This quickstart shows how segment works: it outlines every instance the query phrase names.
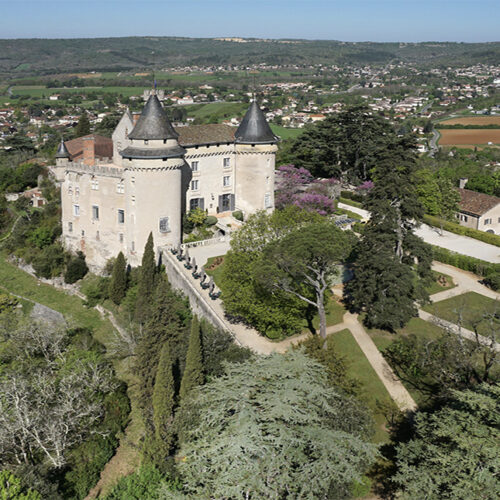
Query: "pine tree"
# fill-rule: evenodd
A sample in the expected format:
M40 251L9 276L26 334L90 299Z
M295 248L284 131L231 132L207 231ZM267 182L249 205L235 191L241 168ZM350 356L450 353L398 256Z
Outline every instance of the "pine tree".
M172 423L175 404L175 386L173 372L173 363L168 339L163 345L161 351L156 374L152 399L153 411L153 419L157 451L163 456L157 457L160 462L169 455L172 446L173 438Z
M111 300L116 304L119 305L125 296L126 292L127 279L126 272L126 263L125 258L121 250L118 255L114 264L109 288L109 292Z
M185 399L191 389L199 385L203 384L204 380L203 367L203 362L200 327L198 318L194 315L191 325L191 329L189 341L189 345L186 360L186 364L180 388L180 398Z
M142 262L139 274L137 300L135 311L135 318L139 323L143 323L150 317L152 297L154 290L156 266L155 263L154 244L152 232L150 233L143 253Z
M84 112L80 117L77 125L75 129L75 136L77 137L81 137L90 134L90 123L86 112Z

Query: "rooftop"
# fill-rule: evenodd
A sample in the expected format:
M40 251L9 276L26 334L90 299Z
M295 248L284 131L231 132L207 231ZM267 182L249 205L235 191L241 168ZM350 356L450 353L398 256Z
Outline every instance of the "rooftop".
M500 198L477 192L465 189L458 189L461 197L459 204L460 211L467 212L479 216L483 215L490 210L500 204Z

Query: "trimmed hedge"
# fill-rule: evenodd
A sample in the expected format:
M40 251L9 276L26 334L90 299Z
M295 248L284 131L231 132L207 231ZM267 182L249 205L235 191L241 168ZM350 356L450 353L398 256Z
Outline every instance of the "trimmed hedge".
M205 225L207 226L211 226L216 224L218 220L217 217L213 216L207 216L206 220L205 221Z
M363 208L362 203L359 202L351 199L345 198L341 196L338 200L340 202L359 208Z
M500 264L492 263L464 255L453 252L443 248L432 245L433 259L443 263L448 264L484 277L488 277L500 272Z
M500 247L500 236L492 233L485 232L475 229L462 226L453 222L443 220L438 217L429 215L424 215L424 221L429 225L439 228L441 228L441 223L444 230L457 234L466 236L496 246Z
M360 203L362 202L364 197L360 194L355 192L344 190L342 190L340 194L341 198L346 198Z

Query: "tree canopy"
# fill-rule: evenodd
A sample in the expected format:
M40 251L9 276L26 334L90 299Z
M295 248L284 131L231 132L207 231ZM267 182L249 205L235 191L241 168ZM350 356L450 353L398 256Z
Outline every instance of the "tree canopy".
M282 355L273 355L238 364L226 364L224 375L194 390L193 397L187 400L181 410L187 427L181 435L181 449L179 453L179 470L187 494L210 498L324 498L331 493L336 498L349 498L352 486L359 481L376 456L375 446L367 442L372 426L367 410L352 398L342 395L330 386L324 367L298 350Z
M443 407L433 413L418 412L415 418L415 435L409 442L400 444L397 448L396 464L398 472L393 479L402 491L402 499L424 498L430 500L496 500L500 492L498 477L500 466L500 441L499 437L500 419L500 388L496 385L483 384L471 390L462 391L452 391L452 399Z

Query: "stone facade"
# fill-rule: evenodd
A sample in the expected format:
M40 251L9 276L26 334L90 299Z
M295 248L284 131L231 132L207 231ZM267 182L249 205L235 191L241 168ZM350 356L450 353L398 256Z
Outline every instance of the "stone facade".
M96 157L93 151L92 137L85 138L84 157L75 162L62 142L56 158L55 174L61 186L63 241L68 250L84 252L89 266L97 271L103 267L108 259L122 251L130 265L139 265L148 235L152 231L156 248L179 244L182 240L182 217L184 212L199 206L209 214L218 214L240 209L246 216L258 210L274 210L274 181L276 140L267 138L265 143L241 143L231 127L224 125L183 127L175 131L169 122L157 98L153 93L138 120L127 110L112 135L113 159L109 160Z

